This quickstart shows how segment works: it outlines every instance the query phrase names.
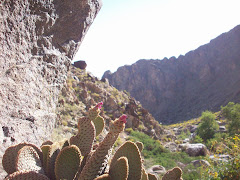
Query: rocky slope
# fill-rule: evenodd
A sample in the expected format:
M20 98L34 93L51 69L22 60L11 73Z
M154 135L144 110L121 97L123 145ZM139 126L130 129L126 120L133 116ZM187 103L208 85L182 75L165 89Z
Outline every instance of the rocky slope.
M7 0L0 2L0 126L0 179L3 179L1 161L3 153L6 147L24 141L33 143L39 145L50 136L55 122L56 116L55 111L58 94L62 86L66 79L66 74L73 56L101 6L101 2L97 0L81 0L64 1L58 0Z
M65 137L69 137L76 132L77 124L77 119L85 114L88 109L93 105L99 102L103 101L103 107L101 112L101 116L106 120L107 126L109 123L109 121L119 117L123 114L125 114L128 116L126 126L126 128L131 128L143 132L156 139L160 139L160 135L162 134L163 130L159 124L146 109L143 108L140 103L133 98L129 96L127 92L119 91L114 86L109 85L108 81L101 81L83 69L81 69L71 66L69 71L67 80L60 94L57 109L58 119L52 138L56 140Z
M147 109L152 113L156 120L165 124L186 120L199 116L201 112L205 110L218 111L221 105L226 105L228 101L240 102L240 25L230 31L221 35L208 43L193 51L188 52L185 56L173 57L169 59L166 58L162 60L141 60L130 66L125 66L121 67L114 73L107 71L103 77L109 79L110 84L121 90L127 90L135 98L142 103L143 107Z

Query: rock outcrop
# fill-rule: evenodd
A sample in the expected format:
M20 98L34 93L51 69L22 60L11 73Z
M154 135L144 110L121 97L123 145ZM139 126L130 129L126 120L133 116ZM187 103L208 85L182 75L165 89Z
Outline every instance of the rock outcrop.
M103 77L108 79L110 84L121 90L126 90L142 104L144 108L148 109L150 113L152 113L156 120L165 124L187 120L200 116L201 112L207 110L216 111L220 111L220 106L225 105L230 101L236 102L240 102L240 25L230 31L221 35L208 43L193 51L188 52L185 56L173 57L169 59L166 58L162 60L141 60L130 66L125 66L121 67L114 73L107 71Z
M148 135L156 139L160 139L161 135L163 132L163 128L146 109L144 109L140 103L123 91L119 91L114 87L105 82L99 80L95 77L84 70L71 66L68 74L68 78L59 96L59 101L57 109L58 111L58 120L56 126L54 130L53 137L55 140L59 138L60 139L64 137L72 136L72 133L75 133L77 129L77 119L85 114L87 109L88 109L94 104L101 101L103 102L103 107L101 113L101 115L106 121L107 126L106 127L108 130L109 121L118 118L121 114L125 114L128 116L126 126L126 128L131 128L143 132Z
M56 116L55 111L58 94L62 85L66 79L66 74L73 57L89 27L93 21L101 6L101 0L73 0L69 1L57 0L5 0L0 2L0 126L0 167L1 167L2 152L10 145L24 141L33 143L38 145L50 136L55 123ZM2 180L1 170L0 168L0 178Z

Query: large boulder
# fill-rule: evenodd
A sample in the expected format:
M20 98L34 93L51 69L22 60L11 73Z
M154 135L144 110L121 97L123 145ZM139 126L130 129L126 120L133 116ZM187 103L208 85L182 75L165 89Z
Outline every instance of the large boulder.
M45 139L49 138L55 123L56 116L55 111L58 94L66 78L66 74L71 63L71 61L83 39L89 27L92 23L101 6L101 0L73 0L69 1L55 0L5 0L0 2L0 85L0 128L3 132L0 136L0 164L2 157L2 152L9 146L24 141L33 143L39 146ZM3 179L2 171L0 168L0 179Z
M201 143L191 144L188 143L184 144L180 144L179 147L182 151L186 152L189 156L206 156L208 153L207 147L203 144Z

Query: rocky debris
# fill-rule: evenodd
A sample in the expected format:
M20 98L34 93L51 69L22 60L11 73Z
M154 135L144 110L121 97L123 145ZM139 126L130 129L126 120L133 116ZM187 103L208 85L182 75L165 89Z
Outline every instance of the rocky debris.
M172 152L177 152L178 150L178 145L176 143L172 142L169 142L165 144L164 147Z
M210 165L210 163L206 160L195 160L190 163L191 164L195 167L203 167L201 166L205 167L209 167Z
M181 54L178 58L174 58L159 60L140 60L130 66L128 65L119 68L116 72L112 73L108 71L104 73L103 78L107 78L110 84L121 90L126 90L144 106L155 118L155 119L164 124L169 124L194 118L200 116L202 112L206 110L215 111L219 111L221 105L223 106L230 102L240 102L240 95L239 91L240 87L240 66L239 62L240 58L240 24L230 31L221 35L213 40L209 43L189 52L183 56Z
M219 132L225 133L226 131L227 133L227 130L225 126L219 126Z
M30 0L9 0L5 1L0 1L0 88L0 117L1 130L4 126L4 136L0 138L1 152L10 145L22 142L30 142L39 145L45 140L49 138L55 123L56 116L55 111L59 92L66 79L66 74L71 63L72 58L76 52L93 20L101 7L101 2L97 0L81 1L77 0L67 1L50 1L40 0L36 1ZM4 175L0 175L1 180Z
M84 69L82 70L86 69L87 65L87 63L85 61L81 60L79 61L74 62L73 66L75 66L77 68Z
M212 160L218 162L216 161L228 162L228 160L232 157L228 154L221 154L217 155L211 155L208 157Z
M190 156L206 156L208 153L207 147L203 144L202 143L192 144L187 143L185 144L179 144L178 148L179 146L179 150L180 149L185 152Z
M158 176L159 175L164 175L166 172L166 170L163 166L159 165L155 165L153 166L148 169L147 170L148 173L154 174Z

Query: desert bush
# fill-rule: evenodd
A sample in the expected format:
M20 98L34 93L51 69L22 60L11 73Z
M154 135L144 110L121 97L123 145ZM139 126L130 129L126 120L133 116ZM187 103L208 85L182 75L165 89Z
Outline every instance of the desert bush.
M202 173L202 179L216 179L231 180L240 179L240 135L236 135L233 137L228 137L221 142L225 145L220 148L219 148L217 152L214 156L215 157L213 160L209 159L211 166L204 171ZM230 155L230 159L224 161L219 158L218 157L219 154L225 154Z
M239 134L240 132L240 104L236 104L232 102L229 102L225 107L221 107L223 114L224 117L227 118L228 124L227 128L230 135Z
M197 130L197 135L199 135L206 143L206 140L210 139L214 137L214 135L219 128L219 127L215 119L215 115L211 112L210 111L206 111L202 113L201 118L201 122Z

